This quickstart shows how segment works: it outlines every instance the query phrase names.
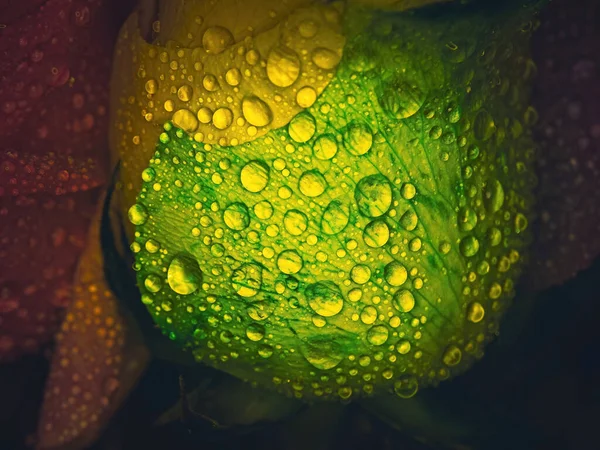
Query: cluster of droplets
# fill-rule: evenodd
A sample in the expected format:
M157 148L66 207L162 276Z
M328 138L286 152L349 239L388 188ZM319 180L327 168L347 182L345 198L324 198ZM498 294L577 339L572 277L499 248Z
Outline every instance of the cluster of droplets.
M514 111L528 113L520 47L496 49L454 39L440 47L452 34L463 36L472 29L459 21L450 30L419 30L410 22L398 18L396 23L374 21L366 35L350 39L336 76L311 108L294 116L286 126L235 148L196 142L179 123L165 125L156 153L142 176L144 185L128 216L137 229L132 247L143 301L166 334L194 352L196 358L253 381L273 384L292 395L347 398L388 386L402 397L412 397L420 386L435 384L466 368L472 360L481 356L484 343L496 332L499 319L513 293L513 284L522 264L522 251L528 242L527 223L533 181L530 168L533 156L526 124ZM410 45L407 35L421 41L426 54ZM410 70L401 75L394 69L402 61ZM491 39L483 27L481 43Z

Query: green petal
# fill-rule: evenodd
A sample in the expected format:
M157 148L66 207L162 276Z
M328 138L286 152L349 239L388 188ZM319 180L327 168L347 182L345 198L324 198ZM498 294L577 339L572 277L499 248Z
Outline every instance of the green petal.
M137 227L135 243L137 279L144 303L163 332L201 361L243 378L299 398L343 398L390 390L409 398L421 387L434 385L469 367L498 329L499 322L514 294L514 284L522 271L530 238L534 152L530 135L529 76L532 63L528 56L530 10L491 17L484 14L376 14L350 8L346 16L347 44L336 74L312 106L294 117L287 126L235 147L201 144L168 122L143 177L144 185L130 216Z

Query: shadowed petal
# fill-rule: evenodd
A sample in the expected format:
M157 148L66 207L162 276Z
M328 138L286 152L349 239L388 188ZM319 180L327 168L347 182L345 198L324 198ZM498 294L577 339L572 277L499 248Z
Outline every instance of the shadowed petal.
M95 219L88 237L88 244L80 260L74 284L74 298L69 307L57 339L57 347L53 357L51 371L46 389L39 428L39 449L62 448L68 444L70 448L83 448L94 440L140 376L148 359L148 353L142 343L134 324L127 321L120 313L117 301L104 280L103 260L101 255L99 229L99 217Z

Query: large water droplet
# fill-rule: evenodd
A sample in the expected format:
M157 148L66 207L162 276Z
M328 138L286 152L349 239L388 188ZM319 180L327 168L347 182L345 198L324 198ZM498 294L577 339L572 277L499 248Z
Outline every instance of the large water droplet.
M273 114L269 106L262 100L255 96L248 96L243 99L242 104L242 112L244 117L250 124L258 127L262 127L270 124L273 119Z
M389 239L390 235L389 227L387 225L383 220L375 220L366 225L363 234L363 239L366 245L373 248L377 248L381 247L387 243Z
M162 287L163 282L160 276L159 276L155 274L150 274L145 278L144 283L145 288L149 291L153 293L155 293L159 291Z
M366 176L357 183L354 194L360 213L368 217L378 217L386 213L392 205L392 188L387 178L379 174Z
M350 211L349 207L337 200L332 200L324 211L321 221L321 228L324 233L330 235L334 235L342 231L347 225L349 221Z
M230 109L225 107L221 107L216 110L212 116L212 120L213 124L217 129L222 130L226 129L232 124L233 118L233 114Z
M462 357L462 353L460 349L455 345L451 343L446 349L442 357L443 363L448 366L454 366L460 363Z
M174 125L180 128L189 133L194 132L198 127L199 123L197 118L195 114L190 111L186 109L180 109L173 114L172 120Z
M238 231L247 228L250 223L250 218L248 209L245 204L240 202L236 202L228 206L224 211L223 215L223 219L228 228Z
M368 305L369 306L365 306L361 312L360 317L361 321L365 324L369 325L374 323L377 319L377 310L374 306Z
M367 341L371 344L377 346L385 344L388 338L389 334L387 327L383 325L377 325L370 328L367 333Z
M328 160L332 158L337 154L338 146L334 136L330 134L325 134L318 137L315 141L313 147L313 151L316 158L322 160Z
M306 215L302 212L298 210L290 210L285 213L284 219L284 226L287 232L293 235L297 236L302 234L307 229L308 225L308 219Z
M259 160L251 160L242 169L240 175L240 180L244 188L249 191L255 193L259 192L265 188L269 180L269 172L270 170L267 164Z
M142 225L146 222L148 218L148 214L146 209L143 205L139 204L135 204L131 206L128 212L128 217L130 221L133 225Z
M342 310L344 303L344 298L338 286L334 283L330 281L319 281L321 282L313 283L306 287L305 294L310 307L318 314L324 317L330 317L336 315Z
M206 30L202 38L202 44L204 48L208 53L217 54L221 53L235 42L233 35L228 29L220 26L213 26Z
M265 329L263 325L254 323L248 326L246 330L246 336L252 341L259 341L263 339L265 335Z
M278 269L282 272L286 274L294 274L298 272L302 269L303 264L303 260L296 250L284 250L278 255L277 262Z
M467 207L464 207L459 210L457 218L458 226L461 231L470 231L474 229L476 225L478 220L477 215L473 210Z
M478 253L480 247L479 242L477 238L473 236L467 236L460 241L459 248L461 253L466 257L471 257Z
M392 286L400 286L406 282L408 275L406 268L403 265L396 261L393 261L386 265L384 271L384 275L386 282Z
M415 304L415 299L412 293L409 290L403 289L398 291L394 294L392 302L395 308L402 312L408 313L414 308Z
M202 272L196 260L190 255L186 253L181 253L173 258L168 268L167 277L168 284L173 291L182 295L188 295L194 292L200 287L202 280Z
M399 221L400 225L407 231L411 231L415 230L418 224L418 216L413 210L409 209L402 215Z
M328 370L337 366L343 359L344 355L342 346L332 337L326 336L316 336L306 340L301 347L301 351L306 360L317 369Z
M366 154L371 149L373 141L373 136L371 131L367 125L363 123L354 121L348 125L348 127L344 136L344 140L346 148L351 154L358 156Z
M290 122L288 128L288 132L290 136L295 142L302 143L306 142L313 137L316 129L315 119L311 114L307 112L303 112L295 116Z
M310 170L303 173L300 178L298 184L300 192L305 195L309 197L317 197L324 193L324 192L327 187L327 183L323 175L317 170Z
M340 61L341 57L338 53L332 50L323 47L319 47L314 49L312 53L312 60L314 64L318 67L322 69L328 70L332 69L338 65Z
M269 81L279 87L287 87L293 84L298 78L300 71L300 60L295 51L288 47L284 46L278 46L270 51L267 58L267 65L266 70Z
M402 375L394 384L394 391L399 397L404 398L410 398L414 396L418 390L418 382L417 378L411 375Z
M387 116L395 120L405 119L411 117L419 111L422 106L424 99L424 94L416 86L412 86L406 83L400 82L381 92L379 96L379 102L382 109Z
M237 269L233 271L231 279L232 286L235 292L239 295L247 298L256 295L262 286L262 268L258 264L250 263L244 263Z
M371 269L367 265L361 264L357 264L351 269L350 274L352 281L360 285L366 284L369 280L371 276Z
M484 317L485 311L482 305L478 302L471 302L467 308L467 318L470 322L477 323L481 321Z

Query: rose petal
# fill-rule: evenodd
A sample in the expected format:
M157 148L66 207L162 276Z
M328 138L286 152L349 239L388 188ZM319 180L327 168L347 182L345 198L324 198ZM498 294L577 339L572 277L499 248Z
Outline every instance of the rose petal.
M127 322L120 312L117 300L108 287L104 278L103 259L101 254L98 215L93 223L88 238L88 244L80 260L74 285L74 300L69 306L57 340L57 348L54 354L40 419L38 448L61 448L68 444L72 448L83 448L94 440L136 381L145 367L149 355L142 343L134 324Z
M0 361L11 359L21 353L34 351L40 344L49 340L60 322L61 312L71 299L71 286L74 268L85 243L88 225L98 196L97 189L87 192L66 196L39 195L35 196L23 196L0 203L0 259L2 263L0 274Z
M536 139L539 143L538 229L529 284L538 289L561 283L589 265L600 252L600 66L597 56L600 52L600 28L596 25L600 12L600 4L594 0L578 2L558 0L551 3L542 15L542 27L534 36L534 56L539 72L533 100L539 114Z

